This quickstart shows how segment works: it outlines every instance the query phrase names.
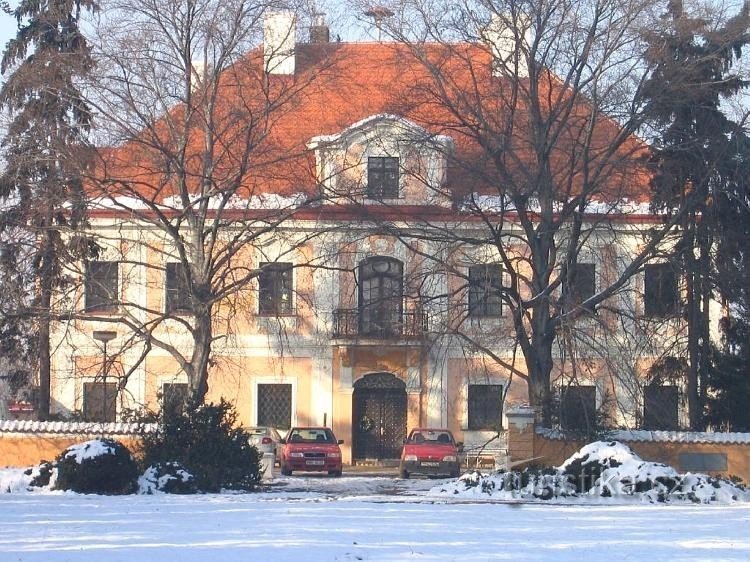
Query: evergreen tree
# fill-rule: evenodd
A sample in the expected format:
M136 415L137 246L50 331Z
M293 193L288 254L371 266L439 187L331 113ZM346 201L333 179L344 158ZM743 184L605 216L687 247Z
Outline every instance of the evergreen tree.
M33 338L39 358L39 391L38 410L41 420L49 416L50 354L50 316L53 292L64 280L63 265L71 256L65 242L64 230L77 228L86 217L81 172L88 149L86 138L91 122L91 112L82 95L80 80L94 67L89 48L79 28L82 10L96 10L93 0L22 0L14 10L5 9L14 16L18 25L17 35L7 43L0 65L0 71L8 77L0 90L0 107L10 114L11 119L2 146L5 168L0 178L0 233L11 257L25 261L14 265L17 269L29 268L33 281L29 300L21 299L13 316L33 316L36 322Z
M736 180L718 202L722 205L721 212L722 236L718 241L715 260L717 289L725 302L725 316L721 321L722 343L714 350L712 366L707 383L708 391L706 409L706 421L713 427L733 431L750 431L750 410L747 406L750 396L750 187L747 180L750 176L750 138L743 134L737 134L732 137L737 146L735 152Z
M657 171L652 183L654 206L683 215L674 249L674 257L684 270L686 290L685 314L688 326L688 360L687 387L690 427L698 430L702 423L713 353L710 335L709 308L717 287L717 256L736 243L737 230L726 219L737 211L737 197L745 198L747 190L747 140L741 127L726 115L722 103L749 85L733 68L750 37L747 32L750 21L750 11L747 4L737 14L720 26L709 19L691 16L679 0L672 0L665 16L665 28L649 36L648 62L654 67L645 89L646 98L652 100L648 109L662 131L653 156Z

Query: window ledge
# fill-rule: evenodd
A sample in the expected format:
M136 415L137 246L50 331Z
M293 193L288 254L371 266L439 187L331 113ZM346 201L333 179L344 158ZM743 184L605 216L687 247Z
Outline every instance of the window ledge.
M406 201L406 197L402 196L396 197L381 197L379 198L365 197L363 203L366 205L389 204L392 204Z
M255 316L258 318L295 318L299 315L295 312L291 312L289 313L257 313Z
M118 306L117 308L97 309L89 309L91 310L84 309L82 312L83 314L91 316L104 316L109 317L124 316L124 311ZM87 317L83 320L89 320Z

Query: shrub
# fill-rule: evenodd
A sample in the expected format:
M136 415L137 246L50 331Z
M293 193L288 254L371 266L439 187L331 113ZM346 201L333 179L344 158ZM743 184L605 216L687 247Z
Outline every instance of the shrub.
M60 490L66 490L82 493L90 493L111 495L128 494L134 492L137 486L138 470L137 465L129 450L119 442L109 439L98 439L74 445L62 452L56 459L57 477L54 488Z
M24 473L25 475L32 476L32 480L29 484L30 487L37 487L41 488L48 487L53 475L54 464L47 461L42 461L38 466L27 469Z
M204 492L217 492L223 489L252 490L261 479L260 463L261 455L249 442L250 434L235 426L237 418L234 408L223 399L219 404L188 405L183 411L170 411L160 419L158 431L143 437L143 465L148 466L178 461L194 477L197 490Z
M179 462L167 462L154 465L147 468L144 474L139 479L139 492L145 494L152 494L156 492L160 492L174 494L193 494L198 491L194 476L187 471Z

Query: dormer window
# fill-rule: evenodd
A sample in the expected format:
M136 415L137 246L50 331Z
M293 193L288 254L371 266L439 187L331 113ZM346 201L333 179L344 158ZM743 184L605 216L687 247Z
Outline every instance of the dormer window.
M368 198L375 199L387 199L398 198L399 194L399 158L395 157L368 157L368 181L366 194Z

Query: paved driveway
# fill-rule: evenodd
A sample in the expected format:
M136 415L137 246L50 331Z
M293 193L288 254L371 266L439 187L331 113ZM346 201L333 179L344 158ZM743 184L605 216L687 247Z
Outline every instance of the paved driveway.
M403 480L385 472L349 472L345 470L342 477L333 477L326 475L309 474L293 475L288 477L282 476L276 476L272 481L264 483L264 491L269 494L275 494L281 497L295 497L303 494L307 495L314 494L324 498L332 498L353 497L362 498L384 496L409 496L424 492L446 480L439 479L415 478Z

